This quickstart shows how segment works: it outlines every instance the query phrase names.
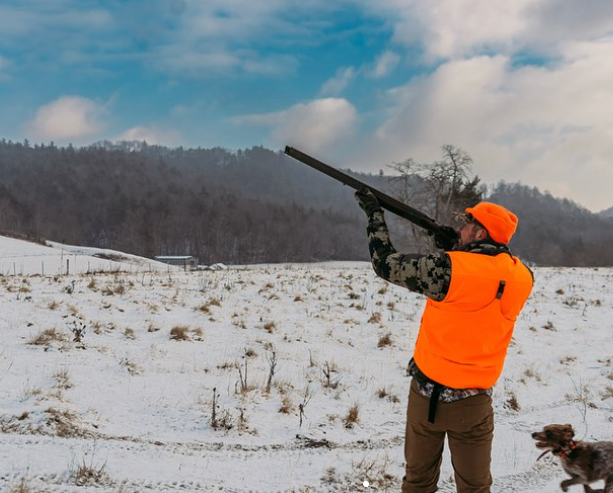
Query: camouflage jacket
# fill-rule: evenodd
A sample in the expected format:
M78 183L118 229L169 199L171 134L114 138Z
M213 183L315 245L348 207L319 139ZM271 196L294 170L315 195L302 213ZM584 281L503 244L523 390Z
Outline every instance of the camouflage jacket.
M451 260L444 252L432 253L427 255L398 253L391 243L388 229L382 211L378 209L369 216L367 229L370 255L373 267L378 276L388 281L428 297L436 301L443 301L448 291L451 278ZM510 253L507 246L489 240L485 240L458 247L457 250L479 254L494 255L501 253ZM492 395L492 389L457 389L443 386L439 400L445 402L452 402L479 394ZM432 395L434 383L421 372L412 358L408 370L410 375L416 379L421 394L427 397Z

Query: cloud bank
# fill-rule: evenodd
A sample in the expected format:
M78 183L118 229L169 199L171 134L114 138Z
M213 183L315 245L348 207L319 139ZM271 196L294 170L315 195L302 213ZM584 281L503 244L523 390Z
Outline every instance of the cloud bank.
M39 108L33 120L26 125L26 131L29 138L39 141L76 142L86 137L97 136L104 128L103 118L105 114L104 106L92 100L77 96L63 96Z
M357 117L356 109L347 101L341 98L325 98L315 100L305 104L298 104L280 112L266 114L241 116L234 119L235 123L263 126L270 129L269 140L268 144L274 148L281 148L288 145L310 149L314 151L325 151L341 142L352 138Z

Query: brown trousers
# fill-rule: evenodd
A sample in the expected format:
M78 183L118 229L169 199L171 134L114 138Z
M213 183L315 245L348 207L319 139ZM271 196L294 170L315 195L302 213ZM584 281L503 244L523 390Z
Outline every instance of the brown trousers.
M406 475L403 480L402 493L432 493L437 492L445 438L447 434L458 493L490 493L492 481L490 469L494 421L491 397L484 395L478 395L450 403L438 402L436 416L434 424L428 422L429 398L422 396L417 389L417 383L413 380L410 393L408 406L405 445Z

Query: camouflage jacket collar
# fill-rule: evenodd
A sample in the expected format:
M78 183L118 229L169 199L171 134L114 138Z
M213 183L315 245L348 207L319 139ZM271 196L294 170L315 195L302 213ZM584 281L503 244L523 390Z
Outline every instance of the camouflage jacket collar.
M510 254L510 251L507 245L495 242L493 240L487 239L488 240L477 241L461 246L456 247L453 251L462 251L466 252L483 254L488 255L495 256L501 253L506 253Z

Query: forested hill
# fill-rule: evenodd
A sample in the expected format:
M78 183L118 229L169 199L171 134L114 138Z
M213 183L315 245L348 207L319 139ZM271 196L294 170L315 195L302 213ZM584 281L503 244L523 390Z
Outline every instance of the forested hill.
M120 250L149 257L162 254L189 254L198 256L201 262L246 263L368 259L364 216L355 203L352 190L282 154L259 147L236 152L220 149L175 149L131 143L112 145L108 143L85 148L61 147L2 141L0 145L0 232L36 238ZM496 185L489 199L506 204L520 216L521 226L511 245L514 252L542 265L613 265L613 220L590 212L568 200L558 200L536 189L517 184ZM359 179L390 193L395 193L390 176L353 174ZM397 247L404 246L406 222L394 220L388 213Z

